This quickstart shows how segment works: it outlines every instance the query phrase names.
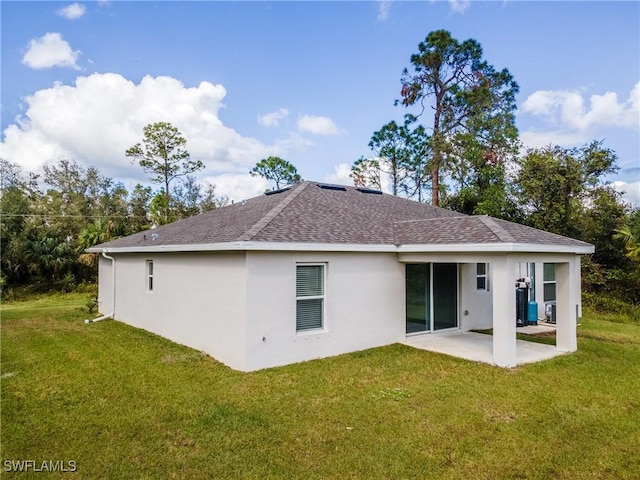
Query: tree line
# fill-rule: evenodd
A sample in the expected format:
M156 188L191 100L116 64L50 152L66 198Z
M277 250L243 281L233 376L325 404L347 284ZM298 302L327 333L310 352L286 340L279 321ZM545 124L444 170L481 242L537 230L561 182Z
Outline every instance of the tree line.
M52 289L71 290L84 283L96 282L96 255L85 253L86 249L97 244L211 210L227 204L228 198L215 194L215 186L207 183L200 185L192 174L203 168L202 161L191 161L185 147L186 141L176 127L164 122L145 126L143 144L136 144L124 153L151 175L150 182L162 185L159 190L138 184L129 191L122 183L102 175L95 167L85 168L74 161L65 159L44 166L42 178L31 172L26 172L17 164L0 158L0 284L4 297L11 293L15 287L27 287L35 291Z
M573 149L550 145L543 148L523 149L515 123L517 84L507 69L498 70L484 60L481 45L472 39L459 42L443 29L430 33L410 58L410 66L402 72L400 96L394 103L407 111L400 122L392 120L373 133L368 146L372 154L355 160L350 173L354 185L380 189L388 185L392 194L469 214L486 214L595 244L595 253L583 261L583 281L586 292L609 295L640 304L640 212L623 201L621 195L606 182L606 176L618 170L616 154L597 140ZM217 196L213 184L200 185L193 176L205 166L200 161L191 159L181 132L168 122L149 124L143 131L143 141L126 150L125 155L140 166L159 190L137 184L130 192L123 184L103 175L94 167L85 168L68 159L44 167L42 179L8 161L0 160L0 246L2 250L0 281L4 293L15 286L70 289L79 284L96 281L95 257L83 251L96 244L226 205L228 198ZM294 165L279 157L271 156L259 161L249 173L269 180L278 189L303 180Z

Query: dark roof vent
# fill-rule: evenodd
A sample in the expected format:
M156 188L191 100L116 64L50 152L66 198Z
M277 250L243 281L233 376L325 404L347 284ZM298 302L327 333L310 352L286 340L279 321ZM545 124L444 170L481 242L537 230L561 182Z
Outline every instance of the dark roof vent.
M355 189L362 193L380 195L382 195L382 191L378 190L361 187L358 187Z
M291 189L291 186L286 186L288 187L280 188L282 189L273 190L265 192L265 195L273 195L281 193Z
M329 184L320 183L316 183L316 186L323 189L329 190L342 191L346 191L346 187L341 185Z

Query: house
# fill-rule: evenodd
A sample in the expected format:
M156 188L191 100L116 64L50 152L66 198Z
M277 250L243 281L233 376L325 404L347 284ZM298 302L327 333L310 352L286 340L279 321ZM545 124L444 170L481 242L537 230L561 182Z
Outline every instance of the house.
M565 352L576 351L576 323L580 313L580 256L595 251L591 244L486 216L468 216L367 189L305 182L150 230L95 246L87 251L101 254L99 264L99 310L110 317L205 352L236 370L249 371L402 342L410 335L493 328L493 364L507 367L516 365L516 277L531 277L541 319L544 315L544 296L556 298L557 331L556 348Z

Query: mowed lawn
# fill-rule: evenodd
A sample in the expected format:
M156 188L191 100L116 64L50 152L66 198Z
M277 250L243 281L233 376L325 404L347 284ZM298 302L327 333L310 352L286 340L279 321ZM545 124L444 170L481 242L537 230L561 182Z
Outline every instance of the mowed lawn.
M640 479L640 325L587 313L579 329L579 352L544 362L507 370L397 345L251 373L237 373L201 353L111 320L84 325L86 296L69 294L6 304L1 308L1 458L2 478L164 478L207 479L264 478L513 479ZM5 461L75 461L76 473L6 473Z

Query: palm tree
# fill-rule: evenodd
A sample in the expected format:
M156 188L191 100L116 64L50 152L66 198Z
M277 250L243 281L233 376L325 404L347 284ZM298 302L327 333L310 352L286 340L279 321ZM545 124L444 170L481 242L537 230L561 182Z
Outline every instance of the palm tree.
M107 241L111 238L112 222L106 222L101 219L98 219L81 231L78 237L78 241L77 252L80 253L78 258L81 263L87 266L94 266L97 262L97 255L90 253L83 253L86 249Z
M622 240L625 245L626 256L633 261L640 262L640 222L635 222L635 226L631 222L624 225L620 228L616 230L616 234L612 238Z
M38 240L32 241L28 241L26 245L25 256L28 263L27 266L29 271L33 274L39 275L45 278L58 279L62 278L64 274L68 273L73 262L73 252L69 244L65 242L58 242L58 240L52 237L46 236Z

